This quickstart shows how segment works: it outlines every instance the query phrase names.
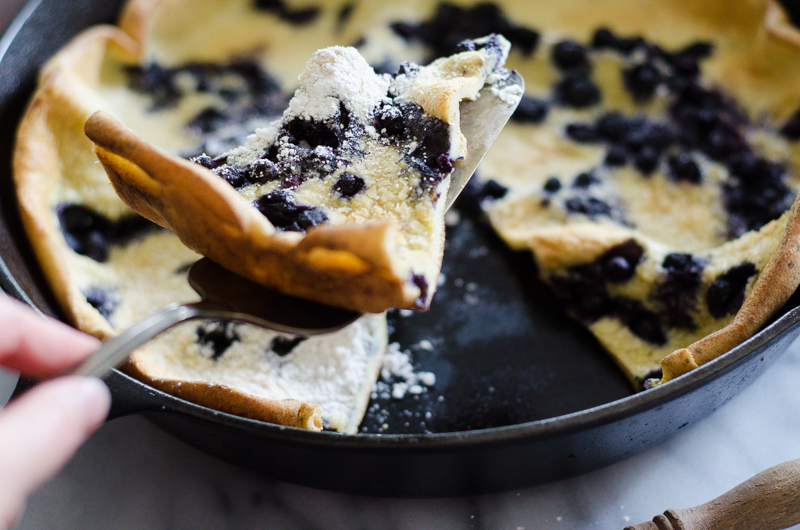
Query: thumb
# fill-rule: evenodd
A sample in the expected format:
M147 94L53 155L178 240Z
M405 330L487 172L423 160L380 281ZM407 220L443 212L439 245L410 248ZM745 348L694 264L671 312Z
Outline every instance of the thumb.
M79 446L104 421L110 406L110 394L107 387L99 379L79 377L65 377L37 385L0 411L0 529L6 524L12 524L21 512L28 495L58 472L72 456Z

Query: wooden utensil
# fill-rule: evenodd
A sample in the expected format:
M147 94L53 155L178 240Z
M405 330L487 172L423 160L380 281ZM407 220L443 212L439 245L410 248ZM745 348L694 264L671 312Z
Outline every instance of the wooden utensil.
M655 517L650 521L626 527L625 530L779 530L800 524L800 459L779 464L759 473L720 496L704 504L691 508L678 510L670 509Z

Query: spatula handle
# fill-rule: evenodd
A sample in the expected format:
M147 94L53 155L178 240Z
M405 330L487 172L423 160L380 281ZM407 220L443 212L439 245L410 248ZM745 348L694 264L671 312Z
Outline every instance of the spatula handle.
M627 527L625 530L711 530L715 529L738 530L781 530L800 523L800 458L774 466L754 476L715 499L697 507L678 510L671 509L655 517L653 521Z

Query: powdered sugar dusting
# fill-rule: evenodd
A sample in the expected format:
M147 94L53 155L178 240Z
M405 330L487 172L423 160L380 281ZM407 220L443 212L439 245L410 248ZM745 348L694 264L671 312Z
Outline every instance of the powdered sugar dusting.
M339 110L340 101L346 101L350 111L362 118L369 116L381 100L385 99L391 80L388 74L377 75L355 48L335 46L318 51L313 55L299 79L302 85L291 102L287 113L292 115L310 119L325 120L335 115Z
M427 391L428 387L435 385L436 377L432 372L421 371L415 372L411 360L409 351L400 349L400 344L395 342L390 344L384 357L380 375L384 381L393 381L384 388L379 388L376 397L402 399L407 393L416 394L421 394ZM428 340L431 350L432 346Z

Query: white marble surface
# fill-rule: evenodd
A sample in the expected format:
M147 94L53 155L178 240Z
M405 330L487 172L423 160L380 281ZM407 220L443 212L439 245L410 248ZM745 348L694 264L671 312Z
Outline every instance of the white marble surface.
M647 520L669 508L685 508L706 502L765 468L800 457L800 396L800 341L796 343L746 390L708 418L669 441L641 455L587 475L547 485L499 494L465 498L417 500L368 498L320 491L267 479L215 459L183 444L140 417L122 418L105 425L80 451L67 468L32 498L18 530L112 528L160 530L264 528L302 530L327 529L489 529L493 530L574 529L622 529L627 525Z

